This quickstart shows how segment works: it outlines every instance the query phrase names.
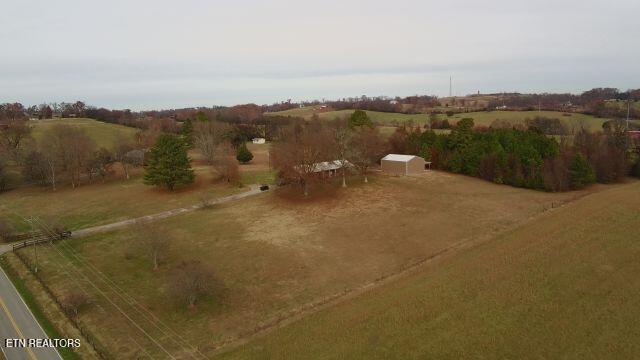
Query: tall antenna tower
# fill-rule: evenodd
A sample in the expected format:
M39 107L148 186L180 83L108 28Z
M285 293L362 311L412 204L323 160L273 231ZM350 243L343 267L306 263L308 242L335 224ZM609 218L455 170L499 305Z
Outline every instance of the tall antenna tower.
M627 110L626 125L626 129L628 132L629 128L630 112L630 103L631 99L630 96L627 100Z
M450 75L450 82L449 93L449 97L452 97L452 78Z

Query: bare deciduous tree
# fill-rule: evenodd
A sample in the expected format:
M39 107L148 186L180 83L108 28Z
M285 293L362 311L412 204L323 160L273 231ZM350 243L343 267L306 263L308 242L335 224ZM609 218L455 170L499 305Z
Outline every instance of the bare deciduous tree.
M321 123L317 123L312 125L302 125L298 124L290 126L281 130L277 140L272 146L270 154L274 166L279 172L279 176L286 181L298 184L303 188L304 195L308 196L310 183L316 176L318 164L324 161L336 159L331 159L331 135Z
M169 238L163 230L156 224L152 224L148 222L137 222L136 227L137 237L146 252L150 255L152 262L154 271L158 269L161 256L166 249L168 245Z
M347 120L336 120L331 127L331 142L330 142L332 157L341 164L342 187L346 187L346 172L350 163L347 159L350 157L351 149L350 145L352 133L346 121Z
M121 164L124 173L127 180L130 179L130 174L129 170L131 165L133 165L130 160L131 160L127 155L134 150L133 142L121 134L120 136L116 137L115 141L114 152L113 150L114 159Z
M43 149L42 152L46 157L50 167L53 180L51 184L55 184L55 167L60 166L68 175L74 188L79 187L81 171L85 169L95 147L95 143L82 129L68 125L62 124L56 124L44 133L42 145Z
M65 309L66 310L71 313L75 316L77 316L79 312L82 308L90 303L90 299L85 293L78 291L72 291L67 293L63 299L62 298L62 303Z
M372 166L379 160L384 148L384 142L377 128L371 128L363 127L363 128L356 130L351 140L351 144L350 145L353 150L350 155L350 160L358 169L364 177L364 183L368 182L367 173L368 169Z
M210 165L215 161L216 155L216 151L219 150L219 145L225 141L231 129L229 125L221 122L205 120L206 121L196 121L193 126L193 143L195 148L198 149L205 158Z
M180 264L174 271L169 282L169 288L172 295L176 298L186 302L188 308L192 309L196 306L197 300L203 296L210 294L213 290L215 280L212 271L206 267L199 261L188 261Z
M27 141L31 139L31 127L28 125L26 120L19 118L5 120L4 126L0 127L0 151L6 152L11 158L11 159L17 163L21 163L22 157Z
M214 155L212 163L214 170L216 171L220 178L227 182L231 183L238 182L240 178L238 163L236 157L236 153L230 142L225 141L217 145Z

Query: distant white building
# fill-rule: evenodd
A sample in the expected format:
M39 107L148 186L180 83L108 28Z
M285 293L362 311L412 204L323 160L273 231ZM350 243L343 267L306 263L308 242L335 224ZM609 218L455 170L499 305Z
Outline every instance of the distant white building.
M265 138L253 138L252 141L255 144L265 144L266 142Z

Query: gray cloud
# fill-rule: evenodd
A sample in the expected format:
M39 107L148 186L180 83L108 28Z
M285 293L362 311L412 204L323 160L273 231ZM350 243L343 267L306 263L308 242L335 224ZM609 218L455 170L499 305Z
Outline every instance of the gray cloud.
M29 104L44 101L66 101L81 99L94 105L140 109L252 102L269 102L287 99L333 98L365 94L374 95L447 94L449 74L454 76L457 94L479 91L581 91L595 86L638 87L640 83L640 50L634 45L640 26L635 17L640 8L636 0L620 0L614 4L597 1L464 1L331 1L320 2L281 0L267 2L255 0L225 1L116 1L100 3L70 0L61 0L53 8L49 2L28 0L4 5L0 18L0 38L6 51L0 59L0 101L19 101Z

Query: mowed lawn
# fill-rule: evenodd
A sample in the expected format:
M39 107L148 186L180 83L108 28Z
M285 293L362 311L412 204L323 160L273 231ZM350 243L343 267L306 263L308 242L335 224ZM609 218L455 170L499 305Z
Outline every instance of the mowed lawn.
M105 283L73 254L67 246L114 282L118 287L203 353L212 356L220 346L249 336L324 300L336 298L393 274L442 251L468 241L486 241L497 232L514 226L556 205L583 196L584 192L553 194L501 186L472 178L433 171L417 177L404 178L373 176L370 184L362 184L360 178L350 179L350 187L327 197L309 202L285 200L273 192L160 221L154 225L168 240L168 250L161 255L160 269L153 272L148 254L141 246L135 231L127 229L80 239L71 239L52 247L41 247L38 251L41 275L61 297L71 289L84 288L91 293L93 304L81 312L80 319L105 345L125 358L142 356L142 351L134 343L139 343L153 356L162 357L166 355L84 281L74 282L66 274L81 271L111 294ZM198 260L213 269L218 285L214 294L201 300L195 310L188 310L169 294L167 279L182 261ZM131 308L130 303L116 298L116 302L154 337L161 339L170 353L177 357L190 353L187 345L173 343L168 336ZM31 258L33 251L25 250L23 254Z
M602 130L602 124L610 119L600 118L589 115L574 113L567 113L551 111L482 111L456 114L450 117L443 114L438 115L439 120L447 119L451 124L455 124L463 118L473 118L476 126L484 126L489 127L495 120L503 120L513 124L524 124L526 119L532 119L537 116L540 116L559 119L566 126L569 131L573 130L577 131L583 128L593 131ZM391 113L371 111L366 111L374 123L386 126L399 126L403 124L412 123L416 125L424 126L428 122L429 114L413 114ZM315 111L313 109L301 108L265 114L300 116L310 120ZM316 112L320 119L329 119L347 117L354 112L351 110L338 110L340 111Z
M117 137L122 136L132 141L134 140L134 135L140 130L133 128L120 125L107 123L85 118L65 118L63 119L54 119L29 121L33 128L32 135L36 141L41 140L46 131L57 124L64 124L69 125L83 129L91 137L98 147L103 147L110 149L115 145Z
M491 240L425 266L419 273L370 291L357 298L308 316L299 321L266 335L221 356L226 359L288 359L292 358L409 359L634 359L640 353L640 185L638 181L593 194L542 215Z

